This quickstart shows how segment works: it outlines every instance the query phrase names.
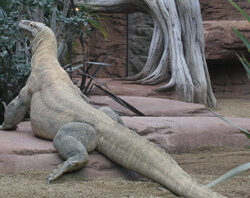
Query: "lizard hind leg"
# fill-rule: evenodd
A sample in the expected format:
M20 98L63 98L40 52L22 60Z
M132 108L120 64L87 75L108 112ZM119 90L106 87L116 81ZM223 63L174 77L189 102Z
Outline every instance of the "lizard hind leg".
M48 184L62 175L67 172L73 171L81 168L87 163L88 159L88 153L95 149L97 146L96 131L91 125L79 122L72 122L63 126L57 133L53 141L54 146L57 150L62 158L66 160L50 173L47 179Z

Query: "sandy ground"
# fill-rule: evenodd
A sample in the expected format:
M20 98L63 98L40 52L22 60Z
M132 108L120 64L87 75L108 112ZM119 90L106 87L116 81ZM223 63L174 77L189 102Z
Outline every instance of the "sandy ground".
M43 171L31 171L9 175L0 175L0 198L29 198L33 197L38 198L52 198L57 197L64 198L69 197L76 198L80 197L89 198L147 198L162 197L172 198L176 197L168 191L160 189L158 184L148 181L134 181L118 180L112 181L106 178L89 179L80 177L75 174L68 174L49 185L46 184L45 179L49 172L45 170ZM250 148L236 149L203 147L188 153L176 154L171 154L184 170L190 174L194 178L201 183L205 184L223 174L232 168L244 163L250 162ZM231 198L250 198L250 171L248 171L224 183L223 183L212 189ZM226 116L239 117L250 117L250 100L234 99L220 99L218 102L218 107L216 111Z
M129 197L134 198L143 198L164 197L172 198L176 197L168 191L159 189L160 185L149 181L133 181L119 180L111 181L106 178L90 179L82 178L74 174L68 174L49 185L45 184L45 179L48 174L48 171L30 171L21 173L9 175L0 175L0 198L28 198L32 197L39 198L52 198L57 197L64 198L69 197L76 198L80 197L91 198L115 198L113 197L125 198ZM172 155L184 170L185 170L200 182L205 184L221 175L232 168L236 166L250 161L250 148L240 149L217 148L203 147L188 153L176 154ZM250 193L249 189L250 183L250 171L248 171L222 184L213 189L231 198L250 198Z
M217 99L217 103L218 103L216 111L225 116L232 117L239 117L250 118L250 99Z

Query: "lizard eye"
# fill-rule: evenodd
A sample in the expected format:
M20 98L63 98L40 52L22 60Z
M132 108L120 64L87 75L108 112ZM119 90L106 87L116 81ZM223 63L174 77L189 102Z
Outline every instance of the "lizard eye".
M35 26L35 24L33 23L31 23L28 25L32 28L36 27Z

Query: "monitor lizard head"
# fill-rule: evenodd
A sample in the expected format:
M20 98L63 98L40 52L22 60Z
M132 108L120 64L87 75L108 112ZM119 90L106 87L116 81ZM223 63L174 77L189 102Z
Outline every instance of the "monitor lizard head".
M56 40L55 35L51 29L44 24L43 23L26 20L21 20L18 25L22 32L28 36L31 43L32 54L36 52L39 47L41 48L42 44L44 46L46 46L51 49L51 53L56 54L57 50L57 44Z
M31 21L27 20L21 20L18 25L20 28L30 39L34 39L37 35L40 32L46 28L46 25L42 23L38 22Z

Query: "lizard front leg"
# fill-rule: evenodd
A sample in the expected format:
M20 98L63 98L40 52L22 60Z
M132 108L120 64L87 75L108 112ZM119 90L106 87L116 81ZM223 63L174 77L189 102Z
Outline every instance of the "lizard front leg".
M6 130L15 129L17 124L21 122L25 116L28 111L30 107L31 98L31 94L28 89L28 86L25 86L20 92L18 96L7 105L4 116L4 121L2 125L0 125L0 130Z
M102 107L98 109L103 112L107 115L112 119L120 124L124 126L126 126L120 116L114 111L109 107ZM128 128L134 133L136 133L137 130L134 128Z
M111 109L112 108L106 107L102 107L98 109L103 112L107 115L112 119L122 125L125 126L125 125L123 121L118 114Z
M97 147L97 143L96 132L94 128L91 125L79 122L72 122L63 126L57 133L53 141L54 146L57 150L62 158L66 160L61 164L57 168L51 172L47 179L47 183L60 177L63 173L72 171L83 167L87 163L88 159L88 152L92 151Z

